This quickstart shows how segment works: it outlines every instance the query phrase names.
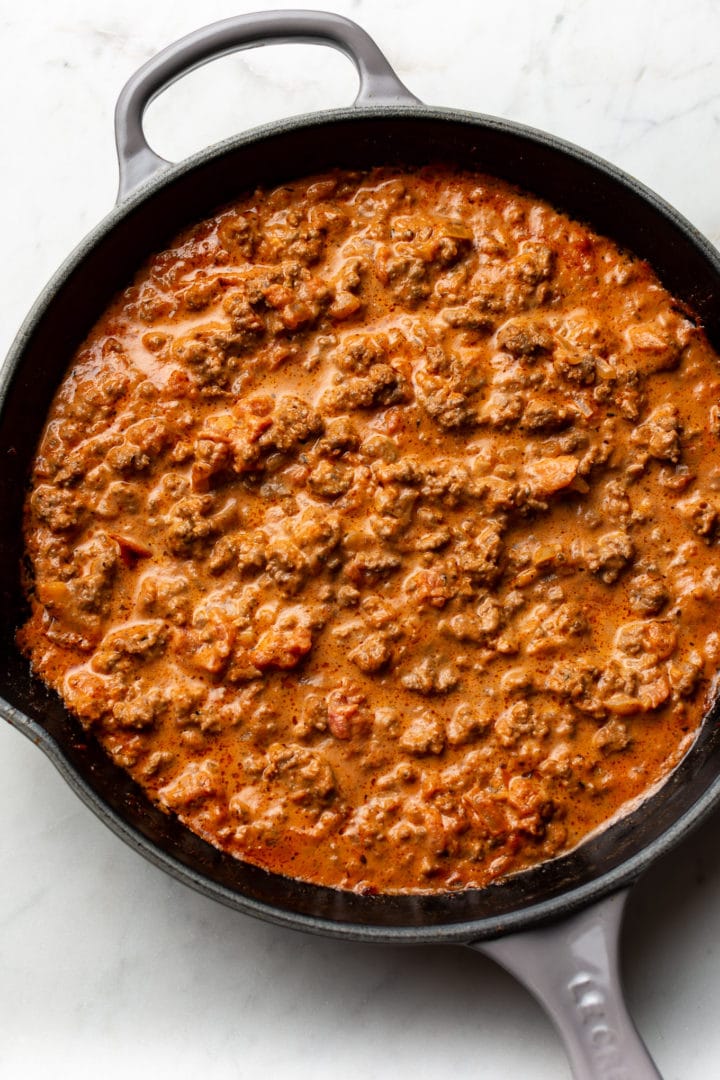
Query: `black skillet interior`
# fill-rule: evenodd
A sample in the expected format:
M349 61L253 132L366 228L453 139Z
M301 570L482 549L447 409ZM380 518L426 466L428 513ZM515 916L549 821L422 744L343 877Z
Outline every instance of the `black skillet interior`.
M567 895L584 891L586 899L636 875L644 850L661 851L667 832L679 822L718 801L720 789L720 735L717 706L712 709L695 744L668 782L638 808L568 855L484 890L432 896L372 897L309 886L248 866L218 851L148 803L141 791L65 710L58 697L35 679L14 645L14 633L25 613L18 572L21 556L21 511L28 467L54 391L77 345L117 290L127 284L147 256L164 245L177 232L258 183L274 185L286 179L338 166L449 161L500 176L539 195L652 263L666 286L699 316L716 348L720 346L720 259L715 251L674 212L616 171L578 150L514 125L437 110L381 109L333 113L316 120L276 125L261 141L249 136L197 156L141 200L129 200L131 209L110 228L101 228L81 260L70 267L58 289L50 286L45 309L14 358L16 365L0 415L0 558L2 598L0 692L9 705L45 730L60 751L52 755L67 777L105 821L145 855L209 895L255 914L326 932L346 924L351 935L392 939L403 932L408 940L430 934L436 939L457 939L460 924L475 922L474 937L495 935L513 923L511 916L542 903L548 914L559 915L573 905Z

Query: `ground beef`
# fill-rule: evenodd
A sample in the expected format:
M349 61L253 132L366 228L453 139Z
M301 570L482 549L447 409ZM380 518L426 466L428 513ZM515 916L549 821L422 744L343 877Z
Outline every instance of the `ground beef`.
M225 852L294 878L365 892L428 892L481 887L571 849L666 777L697 731L718 666L720 483L713 459L718 433L718 357L646 265L542 202L489 177L436 167L329 173L239 198L152 258L92 329L55 397L33 467L25 512L25 573L30 615L18 638L35 669L154 801Z

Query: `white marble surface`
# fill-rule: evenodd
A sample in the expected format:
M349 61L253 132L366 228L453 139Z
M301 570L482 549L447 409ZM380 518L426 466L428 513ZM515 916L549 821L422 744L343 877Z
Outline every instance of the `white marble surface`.
M236 1080L261 1076L352 1080L502 1078L556 1080L569 1075L556 1035L528 995L488 961L458 949L369 948L313 939L257 923L191 893L131 853L81 805L35 748L0 723L0 1075L11 1080L152 1077L156 1080ZM377 39L408 85L424 100L504 115L556 132L611 158L661 192L716 242L720 244L720 59L720 5L709 0L506 0L498 5L480 0L337 0L336 9L359 20ZM240 2L176 0L38 0L24 5L2 0L0 85L2 146L0 353L4 351L36 293L69 249L110 208L117 185L110 123L116 95L127 76L155 50L201 23L250 9ZM720 1075L720 861L717 817L637 887L627 926L624 964L633 1013L667 1080L713 1080ZM297 45L228 58L190 77L153 105L147 126L160 153L179 156L252 123L352 99L355 75L342 56Z

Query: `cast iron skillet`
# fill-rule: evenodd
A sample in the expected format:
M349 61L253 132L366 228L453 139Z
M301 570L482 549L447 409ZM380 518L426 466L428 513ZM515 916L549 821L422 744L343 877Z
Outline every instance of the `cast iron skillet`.
M450 161L516 182L650 261L670 291L697 312L716 348L720 345L720 255L684 218L652 192L608 163L556 138L504 120L423 105L402 85L373 41L356 24L327 12L278 11L231 18L190 34L141 67L122 91L115 116L121 187L117 206L68 259L41 295L18 334L0 376L0 586L1 592L0 713L47 754L74 790L109 827L149 860L199 891L245 913L300 930L364 942L466 944L491 956L516 974L540 999L564 1038L576 1078L643 1080L658 1075L624 1008L618 973L617 943L626 891L650 862L676 844L720 802L720 737L717 705L711 709L693 748L661 789L635 810L571 853L483 890L432 896L363 896L300 883L241 863L213 848L155 807L66 711L59 698L36 679L15 646L14 632L26 613L19 581L22 500L28 469L51 398L75 348L117 290L127 283L144 259L182 229L249 188L339 166ZM179 165L171 165L152 152L143 135L142 116L149 101L173 80L215 56L271 42L310 41L339 48L355 63L361 84L353 107L274 123L204 150Z

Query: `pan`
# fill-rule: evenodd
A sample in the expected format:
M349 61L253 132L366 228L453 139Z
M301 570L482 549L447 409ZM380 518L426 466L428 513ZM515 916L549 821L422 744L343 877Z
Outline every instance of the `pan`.
M720 732L717 702L708 712L693 747L665 783L638 806L569 853L485 889L450 894L368 896L306 884L243 863L215 849L155 807L66 710L58 696L37 679L15 645L15 632L27 613L20 583L22 502L29 468L47 408L75 349L116 292L124 286L145 259L183 229L247 189L333 168L398 163L413 165L442 160L495 175L529 190L650 262L667 288L696 312L715 348L720 347L720 255L679 213L643 185L598 157L545 133L492 117L423 105L401 82L371 38L355 23L327 12L281 11L245 15L218 22L185 37L146 63L123 88L115 114L120 181L117 205L69 257L40 296L18 334L0 375L0 621L0 714L44 752L83 801L126 843L159 867L200 892L242 912L301 931L369 943L460 943L490 956L518 977L537 996L563 1038L576 1080L646 1080L659 1076L624 1006L619 972L617 943L629 888L649 865L679 842L720 803ZM216 56L273 42L304 42L332 46L350 58L359 74L359 91L352 107L272 123L199 152L180 164L171 164L152 152L143 134L143 113L150 101L174 80Z

